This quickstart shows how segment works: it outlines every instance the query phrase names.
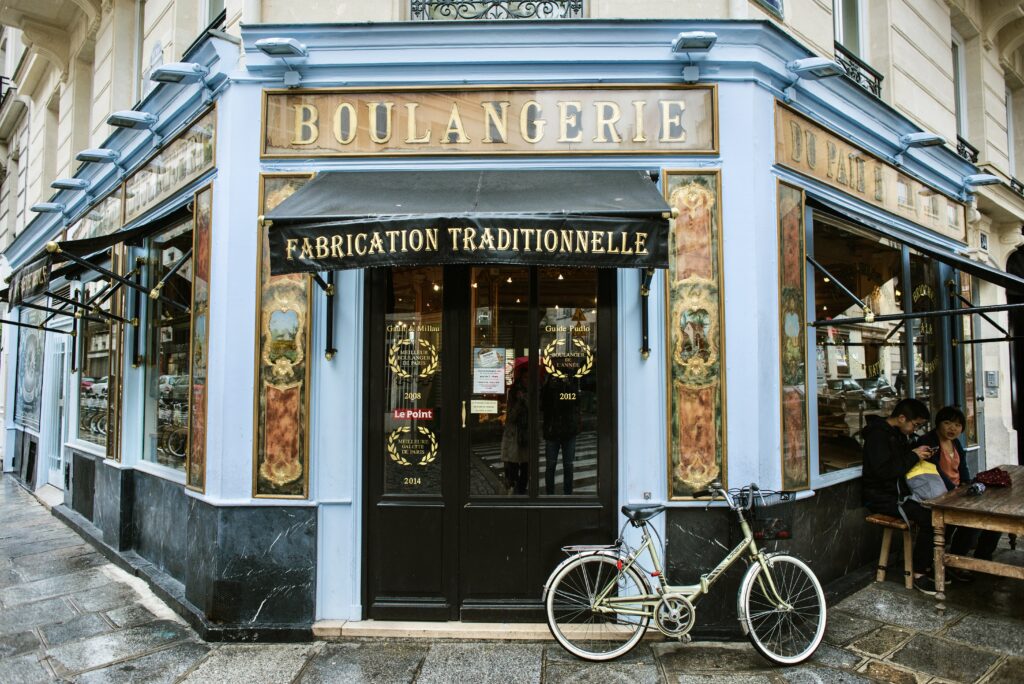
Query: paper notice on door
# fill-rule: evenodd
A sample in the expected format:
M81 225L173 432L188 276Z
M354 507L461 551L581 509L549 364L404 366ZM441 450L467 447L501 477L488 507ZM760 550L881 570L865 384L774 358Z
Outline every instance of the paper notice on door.
M498 414L498 400L471 400L470 405L470 412L473 414Z
M505 390L505 348L473 348L473 394L503 394Z

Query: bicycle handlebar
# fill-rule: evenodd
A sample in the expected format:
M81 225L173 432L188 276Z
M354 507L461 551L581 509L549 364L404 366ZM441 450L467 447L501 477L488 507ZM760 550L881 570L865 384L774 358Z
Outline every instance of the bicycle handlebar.
M723 488L720 481L716 480L709 483L708 488L711 494L711 500L713 501L720 496L728 504L731 509L749 511L752 507L755 493L762 496L759 487L756 483L752 482L748 485L731 491ZM745 505L741 506L737 506L733 497L733 492L741 495L749 492L752 496L746 497Z

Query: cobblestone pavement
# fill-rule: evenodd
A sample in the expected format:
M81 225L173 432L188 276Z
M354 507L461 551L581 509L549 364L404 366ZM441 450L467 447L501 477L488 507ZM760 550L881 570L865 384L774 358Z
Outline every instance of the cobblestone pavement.
M51 514L7 475L0 482L0 681L5 684L62 681L90 683L113 682L473 682L630 682L780 683L785 682L984 682L994 684L1024 681L1024 583L985 577L972 584L951 586L945 616L937 615L933 600L893 582L871 585L832 607L826 640L808 665L786 669L770 668L749 644L645 642L625 658L607 665L578 662L552 643L394 640L352 640L295 644L206 644L138 579L115 567ZM1024 551L1000 550L1024 565Z

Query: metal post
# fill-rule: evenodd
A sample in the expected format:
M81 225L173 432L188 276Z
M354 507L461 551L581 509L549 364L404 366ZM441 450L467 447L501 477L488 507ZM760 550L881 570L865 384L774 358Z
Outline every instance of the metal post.
M650 356L649 333L649 303L650 285L653 279L654 273L654 269L648 268L641 271L641 285L640 289L641 303L642 345L640 351L642 360L647 360Z
M326 304L327 308L326 313L325 348L325 358L329 361L333 359L336 354L337 350L334 346L333 335L334 326L335 292L335 275L334 271L329 271L327 275L327 281L325 290L326 294Z

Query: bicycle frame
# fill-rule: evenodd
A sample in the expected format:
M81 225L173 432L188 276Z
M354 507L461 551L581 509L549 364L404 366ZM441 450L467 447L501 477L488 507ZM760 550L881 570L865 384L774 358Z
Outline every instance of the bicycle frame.
M771 593L779 604L786 605L778 593L766 564L767 558L757 547L749 524L741 510L736 510L739 518L743 539L714 569L702 575L698 583L687 585L668 585L656 546L645 521L638 524L642 529L643 543L620 561L617 573L603 590L598 594L593 608L595 612L644 617L651 617L658 603L667 595L682 596L694 605L709 592L711 587L723 573L737 561L745 551L752 559L761 565L764 571L762 576L767 578ZM659 581L654 594L617 597L608 595L618 586L618 579L631 568L638 565L638 560L645 550L649 554L654 569L650 574ZM642 567L636 567L638 572L643 572Z

